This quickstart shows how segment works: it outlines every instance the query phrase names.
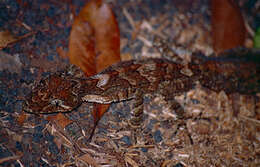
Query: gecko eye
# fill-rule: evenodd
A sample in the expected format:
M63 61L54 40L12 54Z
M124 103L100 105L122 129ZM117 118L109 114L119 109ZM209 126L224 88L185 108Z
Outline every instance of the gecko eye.
M63 105L63 101L58 99L53 99L52 101L51 99L51 103L50 101L51 105L58 107L58 106L62 106Z
M59 99L54 99L50 101L50 104L55 107L58 108L58 107L61 108L59 107L63 108L62 111L64 112L72 110L72 107L70 106L64 105L64 101L63 101Z

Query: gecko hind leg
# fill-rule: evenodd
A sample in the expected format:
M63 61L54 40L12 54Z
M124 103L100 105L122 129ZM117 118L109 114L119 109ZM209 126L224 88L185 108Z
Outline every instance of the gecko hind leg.
M143 95L141 91L137 91L135 95L135 101L133 110L131 112L131 117L129 121L129 125L134 128L136 128L140 127L143 121Z
M176 101L174 97L168 97L168 99L166 95L165 101L169 104L171 110L175 111L176 114L178 119L180 119L184 117L184 109L179 102Z
M180 104L180 103L175 100L172 100L171 103L170 109L174 110L176 114L178 119L180 119L184 117L184 109Z

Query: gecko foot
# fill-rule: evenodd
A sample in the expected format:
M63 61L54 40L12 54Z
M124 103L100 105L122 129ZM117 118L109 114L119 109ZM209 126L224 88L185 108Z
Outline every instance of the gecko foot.
M175 100L171 100L171 104L170 109L175 111L176 114L178 119L180 119L184 117L184 108L179 104L180 103Z
M129 125L133 128L139 128L141 125L143 121L143 97L141 96L136 96L136 99L134 104L134 108L131 112L131 119L129 121ZM137 93L140 94L142 93Z

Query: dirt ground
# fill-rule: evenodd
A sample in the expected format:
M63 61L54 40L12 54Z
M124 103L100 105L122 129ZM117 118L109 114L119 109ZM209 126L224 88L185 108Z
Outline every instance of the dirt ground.
M36 115L22 112L23 99L30 93L34 82L38 82L43 78L65 68L69 61L60 56L60 50L68 51L68 39L74 15L79 12L85 1L81 0L0 0L0 31L7 30L12 33L14 37L22 37L0 51L0 166L89 166L112 167L116 166L139 167L149 167L218 166L260 166L260 97L242 95L238 93L230 96L223 91L215 92L198 87L177 97L184 108L187 119L179 121L161 97L145 97L145 119L140 129L134 129L128 126L128 122L133 104L132 100L111 105L108 111L101 120L90 144L87 140L93 126L91 113L92 105L85 103L75 111L63 115L71 122L62 128L58 121L49 118L56 114L46 115ZM182 58L188 60L191 54L200 51L209 57L213 52L210 34L210 16L209 1L205 0L138 0L134 1L120 0L108 0L116 15L120 29L121 55L121 60L138 59L163 56L152 46L155 36L166 40ZM257 24L254 8L257 3L251 0L240 0L239 4L249 27L253 30ZM249 32L247 43L253 42Z

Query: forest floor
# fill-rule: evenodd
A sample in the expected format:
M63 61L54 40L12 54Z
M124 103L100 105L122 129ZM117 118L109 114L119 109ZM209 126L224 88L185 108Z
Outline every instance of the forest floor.
M189 118L184 121L176 121L174 114L165 103L161 97L145 97L145 120L139 130L129 128L128 122L133 104L132 100L111 105L108 111L101 119L91 142L86 141L93 127L93 121L90 104L84 103L75 111L63 114L62 118L71 121L64 127L60 126L59 120L51 118L57 114L43 115L36 115L22 112L23 99L30 93L34 82L38 82L43 78L65 68L69 60L60 56L61 50L67 51L70 32L74 14L79 12L84 5L85 0L66 0L62 1L54 0L2 0L0 4L0 31L7 30L13 34L14 38L21 37L0 51L0 166L102 166L106 167L119 166L181 167L186 166L260 166L260 121L259 100L255 103L255 97L236 94L231 98L224 91L218 92L196 88L177 97L178 101L182 104ZM189 59L191 54L199 51L209 57L213 52L210 34L210 8L207 0L166 0L160 1L154 0L148 1L140 0L134 1L118 0L109 1L116 16L120 30L120 47L122 60L138 59L163 56L152 46L155 36L165 40L174 48L178 48L179 54L185 59ZM241 0L246 21L250 24L254 23L252 16L246 5L248 1ZM247 37L249 44L253 37Z

